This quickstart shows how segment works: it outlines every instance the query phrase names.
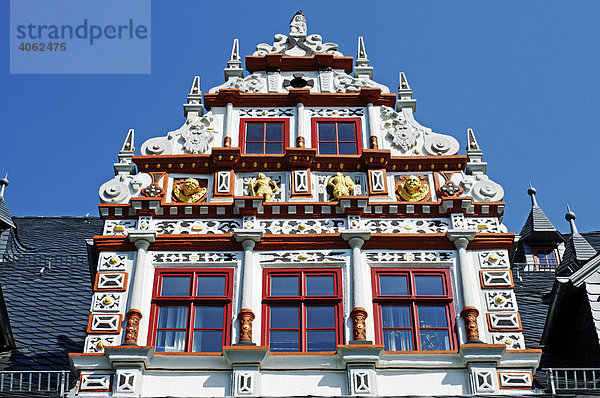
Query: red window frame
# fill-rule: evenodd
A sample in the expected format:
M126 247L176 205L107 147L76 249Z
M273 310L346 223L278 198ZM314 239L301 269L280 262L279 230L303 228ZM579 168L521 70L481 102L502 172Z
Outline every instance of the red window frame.
M289 147L289 118L240 118L239 143L241 150L241 154L246 154L246 127L248 123L261 123L265 124L272 123L283 123L282 141L282 150L281 154L284 153L286 148ZM265 144L265 127L263 127L263 154L264 156ZM269 155L277 155L275 154L266 154ZM259 141L251 141L254 142L261 142Z
M356 142L356 155L361 155L363 147L362 144L362 133L361 118L311 118L312 142L312 146L317 149L317 153L320 154L319 151L318 124L321 123L336 123L336 144L339 142L337 139L337 123L354 123L354 127ZM339 154L339 147L336 145L337 154ZM333 141L324 141L327 142L335 142ZM342 141L345 142L351 142L349 141Z
M372 272L373 304L374 310L375 339L377 344L384 345L383 332L383 326L381 310L381 305L409 305L410 309L412 338L413 351L430 352L436 352L421 349L420 329L417 309L417 305L429 305L446 306L447 328L437 327L429 327L425 329L447 330L449 338L449 351L455 351L457 346L454 321L455 315L453 305L452 289L450 281L450 273L448 269L425 270L421 269L405 268L374 268ZM396 296L380 294L380 284L379 275L403 275L407 277L408 289L408 295ZM416 295L414 276L442 276L444 295Z
M263 296L262 315L263 313L262 326L263 333L262 340L262 345L270 346L270 310L271 306L283 305L288 306L296 306L300 308L299 315L300 346L300 350L290 352L307 352L307 329L306 305L316 306L321 305L335 306L335 325L336 347L343 342L343 315L342 300L343 292L342 288L341 269L265 269L263 272ZM306 275L314 276L323 275L334 275L334 295L322 296L306 296ZM300 291L298 296L271 296L271 276L299 276L299 289Z
M155 346L158 328L158 313L161 306L188 306L185 344L185 348L183 352L192 352L194 330L204 329L206 330L214 328L195 328L195 313L194 308L199 305L222 307L224 308L224 316L222 329L223 333L222 346L230 345L233 283L233 269L167 269L155 271L149 324L148 341L151 346ZM196 291L198 276L215 276L221 275L226 277L225 282L225 294L222 296L195 296ZM189 296L161 296L162 280L162 276L187 276L191 278ZM184 329L168 328L170 330L182 330Z
M553 247L533 247L532 250L533 250L534 262L536 265L537 270L554 270L560 264L560 260L559 253L557 249ZM543 262L538 256L540 254L548 254L553 252L555 261L553 265L549 262L547 257L544 259L547 261Z

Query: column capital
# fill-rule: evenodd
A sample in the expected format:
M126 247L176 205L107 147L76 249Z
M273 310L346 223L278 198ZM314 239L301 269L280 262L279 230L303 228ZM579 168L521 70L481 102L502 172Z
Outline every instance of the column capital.
M370 239L371 235L371 231L365 230L348 230L341 233L344 240L348 242L351 248L357 247L361 248L365 241Z
M457 249L466 248L469 242L473 240L477 232L469 230L458 230L448 230L446 234L449 240L453 241Z
M233 235L235 236L236 242L240 242L244 245L247 240L253 243L252 247L254 247L254 243L260 242L262 238L264 233L262 230L254 229L234 229Z
M133 230L128 232L128 237L131 242L139 249L147 249L151 243L155 242L157 234L157 231L141 230Z

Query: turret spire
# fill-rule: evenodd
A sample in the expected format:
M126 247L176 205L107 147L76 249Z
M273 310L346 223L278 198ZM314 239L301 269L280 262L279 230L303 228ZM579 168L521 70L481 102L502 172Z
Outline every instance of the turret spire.
M8 173L6 173L4 178L0 179L0 199L3 199L4 197L5 186L9 185L9 181L7 177L8 175Z
M356 66L354 69L354 77L362 77L372 79L373 75L373 67L370 66L370 62L367 56L363 37L359 35L358 40L358 49L356 59Z
M532 207L539 207L537 202L536 195L537 190L533 187L531 182L529 182L529 187L527 191L528 195L530 195L532 204Z
M567 204L567 212L565 215L565 219L570 223L571 233L574 234L578 234L577 225L576 227L575 220L576 216L574 212L572 211L571 210L569 204Z
M243 71L239 53L239 39L234 39L230 58L228 62L227 61L227 66L224 70L225 78L226 81L233 77L243 77Z

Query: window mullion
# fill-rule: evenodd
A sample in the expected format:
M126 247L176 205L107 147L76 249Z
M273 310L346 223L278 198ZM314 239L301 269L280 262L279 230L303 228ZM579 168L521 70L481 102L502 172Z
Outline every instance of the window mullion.
M194 321L195 323L195 305L192 301L188 306L188 322L186 334L186 343L185 352L191 352L193 347Z

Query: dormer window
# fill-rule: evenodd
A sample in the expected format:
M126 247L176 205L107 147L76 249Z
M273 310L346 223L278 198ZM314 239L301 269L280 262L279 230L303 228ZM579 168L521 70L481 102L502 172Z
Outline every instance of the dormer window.
M289 139L289 119L276 119L272 118L266 119L248 119L244 118L240 120L240 146L242 149L242 153L249 154L283 154L285 149L288 145Z
M361 124L359 118L316 118L312 120L312 135L313 145L317 147L318 154L323 155L356 155L362 153Z
M557 250L552 247L533 247L534 261L537 269L541 271L554 270L560 262L559 256Z

